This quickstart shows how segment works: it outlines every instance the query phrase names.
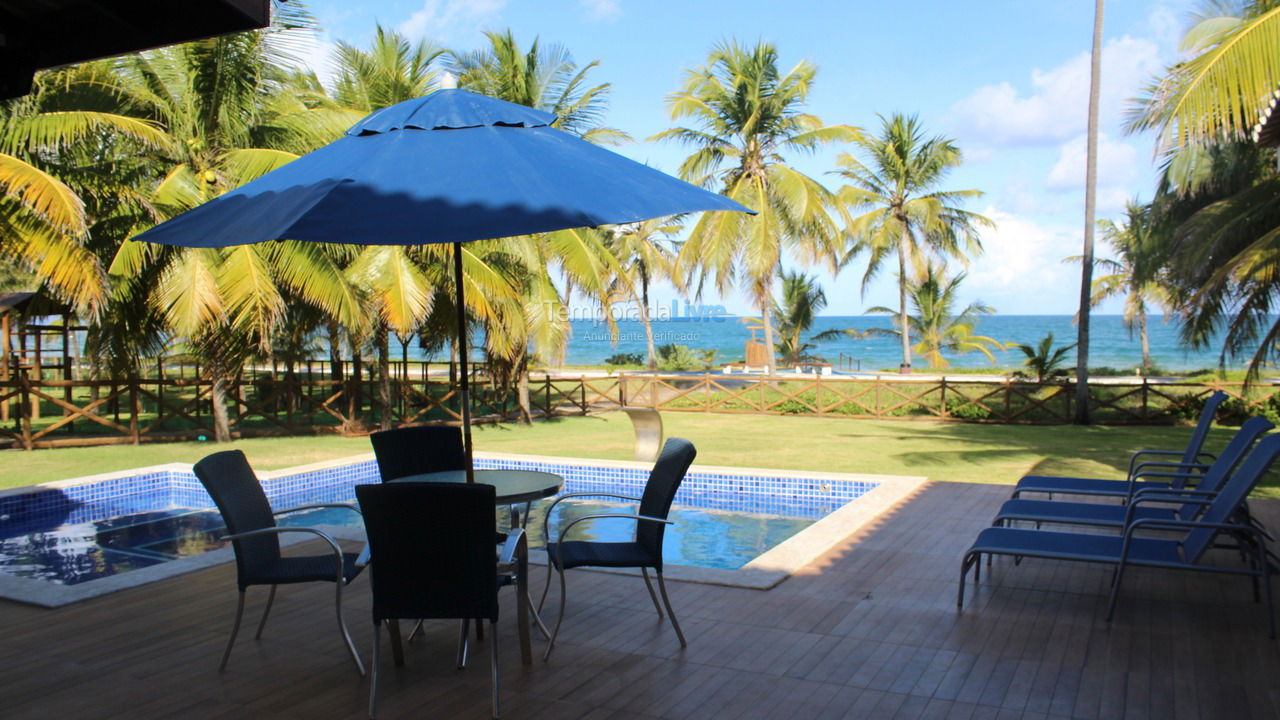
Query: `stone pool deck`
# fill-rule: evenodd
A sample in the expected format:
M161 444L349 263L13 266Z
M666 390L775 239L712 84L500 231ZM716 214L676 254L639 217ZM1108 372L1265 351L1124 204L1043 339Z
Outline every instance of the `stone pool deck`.
M509 593L501 626L504 718L1205 718L1280 718L1280 644L1266 637L1264 615L1243 578L1136 570L1128 577L1115 624L1104 623L1108 569L1048 561L998 562L958 614L954 600L960 555L1009 491L1008 487L930 482L769 591L674 581L669 588L690 645L682 652L668 624L658 622L639 579L597 572L571 573L569 614L551 661L520 666ZM334 628L330 585L282 587L263 640L251 639L266 589L252 588L246 623L226 674L215 670L234 609L234 568L224 565L54 610L0 601L0 715L16 718L361 718L366 711L368 680L357 677ZM385 642L380 717L486 718L490 715L487 647L474 647L471 666L460 672L452 667L456 624L431 622L426 637L406 647L407 665L393 669ZM347 593L347 617L365 657L372 647L367 576L359 578ZM1254 509L1271 528L1280 528L1280 501L1258 501Z

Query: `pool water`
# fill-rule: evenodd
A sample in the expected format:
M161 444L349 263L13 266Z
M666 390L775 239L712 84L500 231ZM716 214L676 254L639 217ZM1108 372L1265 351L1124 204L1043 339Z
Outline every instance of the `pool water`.
M0 574L66 585L73 585L218 549L227 544L217 539L226 532L210 498L188 470L166 470L59 488L40 488L27 493L0 496ZM838 481L690 471L676 496L663 544L665 563L727 569L739 568L876 485L869 481ZM354 485L378 481L376 465L370 461L292 474L264 474L262 484L274 507L281 508L313 503L354 502ZM645 469L477 457L476 466L544 470L565 477L565 492L601 491L639 496L647 476ZM618 519L594 519L575 526L571 539L622 541L633 539L635 522ZM555 535L570 519L593 512L634 512L634 506L574 499L560 503L550 521ZM280 524L360 526L359 515L340 509L323 509L281 517ZM549 499L534 504L527 525L531 549L543 546L542 522ZM497 511L499 526L507 524L506 508Z

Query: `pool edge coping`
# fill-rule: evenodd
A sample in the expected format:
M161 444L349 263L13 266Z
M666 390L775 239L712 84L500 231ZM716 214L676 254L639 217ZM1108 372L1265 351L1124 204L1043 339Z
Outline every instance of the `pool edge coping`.
M818 559L929 482L926 477L703 465L694 463L690 471L764 477L785 477L817 480L875 482L876 487L841 507L737 569L704 568L684 565L665 565L664 576L670 580L768 591ZM234 560L231 547L224 548L74 585L64 585L0 574L0 599L54 608L213 567ZM39 488L62 488L153 472L174 471L190 472L191 464L177 462L105 473L0 490L0 498ZM651 470L651 462L477 451L474 457L498 460L587 464L598 467ZM273 470L255 471L260 479L273 479L374 460L371 452ZM318 525L320 529L343 541L364 542L363 533L342 526ZM582 568L589 571L639 575L635 570ZM312 538L281 538L286 547ZM531 558L531 564L546 565L537 558Z

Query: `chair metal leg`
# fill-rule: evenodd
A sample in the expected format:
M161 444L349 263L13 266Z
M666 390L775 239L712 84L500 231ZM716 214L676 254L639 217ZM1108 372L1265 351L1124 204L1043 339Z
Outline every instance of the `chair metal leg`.
M412 643L414 639L420 632L424 632L424 620L419 619L410 633L406 641L407 643Z
M277 588L273 583L271 586L266 605L254 638L256 640L260 639L272 607Z
M1261 566L1262 582L1269 627L1269 638L1274 640L1276 636L1276 625L1273 601L1273 593L1271 585L1271 567L1266 554L1265 542L1259 537L1258 544L1258 561Z
M670 620L680 642L682 648L688 647L686 641L670 603L662 571L656 571L660 592Z
M366 675L365 669L356 649L346 625L342 611L342 591L344 583L337 581L335 595L335 605L337 618L340 630L349 653L361 677Z
M1113 579L1107 616L1105 621L1109 624L1112 621L1119 594L1126 565L1123 556L1116 569Z
M646 568L641 567L642 575L652 602L658 614L660 621L664 616L663 611L659 603L658 599L651 582Z
M371 675L369 709L369 718L372 720L376 717L377 701L377 692L379 673L379 658L381 639L381 625L374 623L373 653L371 663Z
M492 693L492 717L496 720L500 717L500 678L498 660L498 635L496 622L491 621L491 629L492 638L490 642L491 675Z
M964 599L964 591L969 569L973 564L980 564L982 559L969 552L962 560L961 573L958 586L957 603L957 608L962 610Z
M544 653L544 661L548 660L562 624L566 605L566 592L565 573L563 569L558 569L558 573L560 582L560 606L559 615L555 626L548 641L548 645Z
M462 619L460 622L460 628L457 655L457 669L464 669L466 665L468 651L469 619Z
M544 590L536 607L537 612L541 612L550 587L552 574L556 569L549 556L548 561L546 579Z
M223 654L219 667L219 671L225 671L226 666L240 626L243 614L245 599L245 591L241 590L239 593L238 603L232 630Z

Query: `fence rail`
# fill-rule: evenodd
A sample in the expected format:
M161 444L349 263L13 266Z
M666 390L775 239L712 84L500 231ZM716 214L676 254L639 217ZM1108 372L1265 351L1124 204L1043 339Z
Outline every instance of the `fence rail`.
M0 446L27 448L123 444L214 436L212 381L184 373L165 373L152 377L117 380L70 380L35 378L21 371L0 382ZM321 375L258 370L246 373L228 386L226 402L231 432L238 436L315 434L329 432L362 433L386 424L396 426L428 422L455 423L461 420L457 382L446 376L401 372L391 376L390 402L381 400L381 386L377 378L330 380ZM621 406L617 378L580 378L534 377L529 382L530 415L543 418L587 414ZM472 420L477 423L512 421L520 416L515 391L497 386L486 376L477 375L472 382Z
M1013 379L874 377L842 378L818 375L804 376L663 375L634 373L620 377L620 397L623 403L671 411L797 415L887 419L922 419L1025 424L1062 424L1074 421L1075 386L1074 382L1038 382ZM1096 380L1090 383L1090 416L1099 424L1156 424L1196 417L1208 394L1221 389L1232 398L1220 415L1228 419L1263 413L1280 414L1280 386L1269 384L1167 382L1145 379L1133 381Z
M1074 418L1075 387L1071 382L1039 383L1010 379L879 377L683 375L628 373L613 377L534 377L529 382L530 415L541 418L589 414L632 405L669 411L1036 424L1069 424ZM0 447L36 448L180 440L214 436L212 382L188 368L159 367L154 376L121 380L73 380L40 378L21 370L0 383ZM360 433L381 427L431 422L456 423L461 419L456 378L398 363L392 366L390 401L383 402L379 380L347 370L344 379L331 379L327 370L262 368L247 371L226 389L230 430L236 436ZM1231 397L1219 414L1228 421L1259 413L1280 418L1280 385L1142 381L1096 381L1090 384L1090 413L1099 424L1162 424L1196 417L1208 394L1221 389ZM487 375L478 372L472 382L473 419L478 423L512 421L520 416L515 390L495 385Z

